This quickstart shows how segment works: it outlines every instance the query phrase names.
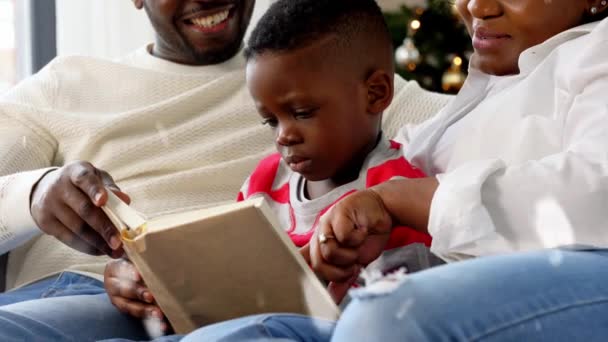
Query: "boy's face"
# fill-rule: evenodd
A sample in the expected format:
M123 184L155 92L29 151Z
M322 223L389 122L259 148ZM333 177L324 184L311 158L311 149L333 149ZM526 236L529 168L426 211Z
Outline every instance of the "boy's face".
M370 151L370 144L374 145L380 126L381 115L368 113L368 90L363 76L349 73L338 63L330 63L337 56L330 56L322 50L327 48L322 43L291 52L279 53L268 53L256 56L247 63L247 85L264 123L271 127L275 135L277 149L291 169L311 181L330 179L339 179L343 175L351 173Z

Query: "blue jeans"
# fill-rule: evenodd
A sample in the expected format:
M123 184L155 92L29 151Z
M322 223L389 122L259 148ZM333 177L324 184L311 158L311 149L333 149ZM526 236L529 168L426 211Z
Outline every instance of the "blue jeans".
M307 341L487 341L608 341L608 250L585 251L545 250L547 251L488 257L441 266L410 275L402 284L385 293L371 293L366 289L351 291L354 299L335 326L331 323L294 315L260 315L204 327L188 335L183 341Z
M58 276L52 277L15 290L0 294L0 341L90 341L118 337L145 341L148 337L141 322L121 313L111 304L101 281L92 278L69 272L64 272Z

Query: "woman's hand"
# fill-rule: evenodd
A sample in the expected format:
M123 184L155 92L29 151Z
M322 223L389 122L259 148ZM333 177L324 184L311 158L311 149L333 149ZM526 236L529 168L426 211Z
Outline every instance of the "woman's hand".
M361 269L381 255L389 239L394 226L404 225L426 233L432 198L438 186L437 180L433 177L413 179L403 179L386 182L372 188L354 193L344 198L323 216L309 244L310 264L315 272L330 283L328 289L336 302L340 302L350 287L356 280Z
M351 194L342 200L323 216L310 242L310 255L312 268L326 280L336 282L346 282L355 276L362 266L366 266L380 255L389 239L393 224L391 216L386 209L380 196L373 190L368 189Z
M115 193L126 203L130 202L129 196L121 192L110 175L87 162L78 161L69 164L57 170L48 173L37 183L32 192L31 199L31 214L38 227L46 234L53 236L65 244L77 250L88 254L97 255L105 254L118 259L123 253L119 233L100 207L107 203L107 189L111 189Z
M164 315L160 308L156 303L154 297L144 283L141 276L133 264L127 260L116 260L109 262L106 266L104 276L104 285L107 292L113 305L117 307L119 311L140 319L153 317L163 322L162 330L167 331L168 326L164 320Z
M322 217L309 244L300 249L300 252L318 276L329 282L328 291L336 303L340 303L351 286L356 281L362 266L366 266L380 255L389 239L392 227L392 219L385 208L379 195L372 190L365 190L351 194L339 202L327 213Z

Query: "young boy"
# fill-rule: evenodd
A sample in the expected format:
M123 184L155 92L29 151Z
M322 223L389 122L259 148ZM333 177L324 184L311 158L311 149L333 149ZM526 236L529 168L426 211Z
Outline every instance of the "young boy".
M423 173L412 166L404 159L400 145L384 137L381 130L382 113L390 105L393 95L393 80L394 70L391 39L380 9L374 0L281 0L274 4L262 18L250 37L245 53L247 60L247 84L263 122L274 132L278 152L262 160L243 186L237 199L242 200L259 196L265 197L294 243L301 248L308 243L321 216L339 200L358 190L367 188L397 177L423 177ZM405 227L395 227L385 249L389 249L415 242L430 244L430 237Z

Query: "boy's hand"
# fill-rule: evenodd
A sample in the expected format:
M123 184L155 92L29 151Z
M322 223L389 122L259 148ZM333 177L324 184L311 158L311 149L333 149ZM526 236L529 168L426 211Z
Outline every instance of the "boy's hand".
M307 243L307 244L300 248L299 250L300 254L305 260L308 265L311 265L310 250L310 243Z
M169 327L166 323L164 315L160 308L156 303L154 297L146 286L141 276L133 264L127 260L117 260L107 263L104 274L104 285L112 303L120 311L140 319L153 317L163 322L162 330L167 331Z
M327 288L327 290L332 298L336 304L339 304L346 295L351 286L355 283L357 279L359 274L359 270L356 270L356 273L347 281L342 283L330 282ZM309 243L299 249L300 254L304 257L308 265L311 265L310 248L310 243Z
M351 283L358 273L360 269L379 257L388 242L392 228L392 219L379 195L374 191L369 189L353 193L339 202L321 218L320 222L310 242L310 254L311 266L315 272L328 281L339 283Z

